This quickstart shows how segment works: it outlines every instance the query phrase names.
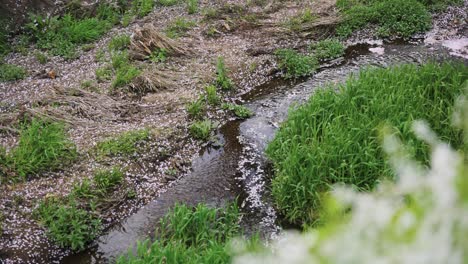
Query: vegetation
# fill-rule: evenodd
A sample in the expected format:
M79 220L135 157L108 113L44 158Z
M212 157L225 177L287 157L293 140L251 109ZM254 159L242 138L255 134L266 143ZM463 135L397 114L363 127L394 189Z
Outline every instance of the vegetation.
M354 31L362 28L370 24L374 24L378 26L378 34L383 37L395 36L407 38L418 32L424 32L430 28L431 22L431 17L425 6L417 0L377 0L371 1L357 0L353 1L345 0L341 0L337 2L337 6L341 7L345 16L344 22L337 30L338 35L346 37Z
M35 52L34 55L36 59L40 64L44 64L48 62L49 59L48 59L47 55L42 52Z
M66 162L76 158L76 151L72 142L68 139L63 124L37 119L32 119L31 123L24 123L21 128L18 143L18 145L9 152L4 154L0 160L2 167L7 168L15 172L16 175L23 179L27 176L31 176L46 170L52 170L60 167Z
M223 90L231 90L234 86L232 81L228 76L228 72L225 65L223 57L218 57L217 61L216 70L217 77L216 80L216 85Z
M130 36L125 34L121 34L123 35L119 35L112 38L109 43L109 49L114 51L123 50L127 49L130 44Z
M161 62L165 62L167 58L168 54L167 55L167 50L163 48L164 49L162 49L157 48L153 50L148 58L152 61L157 63Z
M158 1L160 5L165 6L173 6L179 4L181 0L160 0Z
M253 114L251 110L246 107L242 105L238 105L233 103L227 103L222 105L222 108L226 110L232 111L236 116L242 119L250 118L249 117Z
M108 139L98 143L96 147L99 155L104 156L129 155L136 153L138 144L147 140L150 138L150 132L147 128L142 130L139 130L126 132L122 134L115 138Z
M310 49L313 54L319 61L330 60L338 58L344 55L345 51L345 49L343 45L340 41L333 39L326 39L313 44L310 47Z
M156 233L156 239L152 244L148 240L139 244L135 255L130 253L126 256L121 256L117 262L118 264L145 263L230 263L231 258L228 252L228 241L232 238L236 237L240 235L239 219L240 215L237 206L232 204L220 209L211 208L202 204L200 204L194 208L189 207L185 205L176 205L161 221Z
M47 233L56 243L62 247L69 247L73 250L81 250L85 248L86 243L93 240L98 234L101 229L101 222L96 216L87 212L86 210L79 208L77 203L73 199L67 200L63 200L56 198L50 198L41 202L36 212L41 222L47 229Z
M215 128L215 124L210 120L206 119L202 121L196 121L192 124L189 127L189 131L192 136L197 139L204 140L208 140L211 135L211 131Z
M196 23L187 19L183 17L178 17L178 18L171 22L167 27L165 31L167 36L171 38L176 38L180 37L185 36L186 32L190 30L192 28L196 26Z
M26 70L21 67L15 65L3 63L0 62L0 81L4 82L5 81L11 81L23 79L26 75Z
M212 105L217 105L220 103L220 99L217 93L217 87L213 85L209 85L205 87L206 97L207 102Z
M190 14L194 14L198 12L198 0L187 0L187 12Z
M427 120L441 138L455 147L463 146L463 137L460 131L452 127L449 117L452 115L454 103L468 77L466 66L455 64L443 64L429 63L420 67L408 65L386 69L371 69L360 72L359 78L352 78L339 88L338 92L333 89L327 89L319 91L311 97L309 102L291 112L287 120L281 127L275 138L267 147L267 154L274 163L276 171L272 184L272 192L278 208L289 221L297 223L312 223L317 218L322 199L321 195L329 190L331 184L342 183L353 185L362 190L371 190L379 179L395 177L388 163L384 162L384 154L380 146L377 132L384 122L392 125L403 140L408 143L408 152L419 159L424 165L429 163L429 151L428 146L414 139L411 132L411 123L417 119Z
M111 56L111 63L116 75L112 83L112 88L122 87L128 84L135 78L141 74L141 70L134 66L130 63L127 51L120 51L118 52L113 52Z
M132 9L133 13L140 17L140 18L145 16L150 13L153 9L155 4L155 1L153 0L134 0L132 4L133 4Z
M200 99L197 100L192 102L187 105L187 111L192 118L201 118L205 110L205 108L204 101Z
M301 54L291 49L280 49L275 52L278 62L280 68L284 70L285 74L285 78L295 78L304 77L309 75L315 72L318 66L318 60L314 56Z
M306 9L305 11L297 15L290 18L289 19L285 24L291 31L296 31L300 30L302 25L309 22L313 22L316 18L312 13L310 9Z

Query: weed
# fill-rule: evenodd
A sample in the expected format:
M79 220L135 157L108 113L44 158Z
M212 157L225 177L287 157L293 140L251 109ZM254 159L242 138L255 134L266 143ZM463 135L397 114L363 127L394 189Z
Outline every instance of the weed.
M300 30L302 25L309 22L313 22L316 18L317 17L313 15L310 9L306 9L306 10L298 15L292 17L284 24L292 31L296 31Z
M151 53L148 58L152 61L157 63L161 62L165 62L167 58L168 54L167 55L167 50L163 48L162 49L156 48Z
M187 18L182 17L178 17L178 18L171 22L167 27L165 31L167 36L171 38L176 38L180 37L185 36L186 32L190 30L192 28L196 26L196 22L185 19Z
M233 238L240 235L239 219L240 215L238 208L233 204L217 209L200 204L194 208L183 205L175 205L173 209L161 220L156 232L157 240L150 245L148 240L139 244L136 255L130 253L126 256L119 257L117 264L132 263L187 263L191 264L198 263L230 263L230 257L227 250L228 241Z
M188 104L187 107L187 111L192 118L198 118L202 117L203 113L204 113L205 109L204 101L199 99Z
M204 140L206 140L210 138L211 132L215 127L214 123L210 120L206 119L202 121L196 121L189 126L189 131L192 136L197 139Z
M216 86L212 85L209 85L205 87L206 97L208 103L212 105L216 105L219 104L220 100L220 99L217 93L217 89Z
M411 123L417 119L427 120L441 138L454 147L463 146L463 136L460 130L453 128L449 117L452 115L454 101L461 92L468 78L467 67L463 65L430 63L420 67L407 65L385 69L371 69L362 71L357 78L351 78L337 90L332 88L317 91L306 104L290 112L288 119L281 127L275 138L269 145L266 152L269 158L274 162L276 173L272 183L272 192L278 208L291 222L302 223L311 223L316 219L321 203L322 194L328 191L331 185L338 183L352 184L361 190L372 190L378 179L394 177L389 164L384 161L384 154L380 146L377 132L383 123L394 125L403 140L409 144L408 151L411 156L417 157L423 165L428 163L430 150L428 146L415 139L411 130Z
M123 67L118 69L116 72L116 76L113 82L112 83L112 88L122 87L128 84L135 78L141 74L141 70L133 66L129 65L127 67Z
M48 62L48 58L47 55L42 52L35 52L34 55L36 59L40 64L44 64Z
M369 24L375 24L379 26L378 30L378 34L383 37L396 36L407 38L418 32L423 32L429 29L431 20L430 15L424 5L416 0L377 0L369 2L356 1L352 4L343 0L338 4L343 8L345 15L345 19L341 26L337 28L338 35L345 37L352 33L353 31L364 27Z
M194 14L198 12L198 0L187 0L187 10L188 14Z
M85 248L86 244L93 240L98 234L102 227L100 220L94 215L83 209L78 208L78 206L75 201L64 202L56 198L49 198L39 204L39 208L35 212L41 222L48 229L46 234L62 247L69 247L73 250L81 250Z
M96 51L95 57L95 61L98 62L104 62L106 57L106 54L104 50L102 49L100 49Z
M94 183L100 193L107 193L116 186L120 184L122 182L124 175L121 169L116 167L111 170L101 170L96 172L94 176Z
M83 88L88 88L92 87L93 84L91 80L86 80L80 83L82 84L80 86Z
M2 64L0 61L0 81L4 82L5 81L11 81L23 79L26 75L27 73L25 69L21 67L15 65L9 64Z
M98 143L96 147L99 155L104 156L126 155L130 155L136 152L138 144L149 139L150 137L150 132L147 128L142 130L132 131L126 132L118 136L119 137L109 139Z
M242 105L238 105L233 103L227 103L222 105L222 108L226 110L232 111L236 116L242 119L245 119L251 117L253 113L252 112L251 110L246 107Z
M154 0L135 0L134 2L133 0L133 5L132 9L134 14L135 14L139 17L143 17L150 13L153 10L154 6Z
M18 144L8 155L9 164L20 177L24 179L27 176L35 174L45 170L53 170L63 165L65 161L70 161L76 158L76 151L72 142L67 138L63 124L50 122L38 119L33 119L29 124L24 123L21 128L19 137Z
M121 23L123 27L127 27L133 20L134 15L133 14L132 12L126 12L123 16L121 20Z
M229 90L233 88L234 86L231 79L227 76L228 72L225 65L223 57L218 57L217 61L216 70L217 77L216 80L216 85L223 90Z
M179 4L181 0L158 0L159 4L163 6L173 6Z
M327 40L320 41L311 45L310 48L316 58L321 61L328 60L330 60L338 58L344 55L345 51L343 44L339 41L334 39L325 39Z
M130 45L130 36L125 34L121 34L123 35L119 35L112 38L109 43L109 48L111 51L115 51L124 50Z
M95 72L96 78L98 82L102 82L110 80L112 77L112 69L107 66L102 67L98 68L97 68Z
M304 77L309 75L315 72L318 66L317 58L309 55L303 55L294 50L290 49L280 49L275 52L275 54L279 63L279 67L285 71L285 78L295 78Z
M9 40L8 39L9 35L7 29L4 27L3 26L0 30L0 58L7 54L10 50ZM3 20L0 20L0 24L5 25L6 25L7 22Z
M211 8L207 8L203 10L204 21L205 20L209 20L218 18L219 14L217 9Z
M129 60L128 53L127 51L120 51L116 52L113 52L111 55L111 61L112 67L116 70L121 68L125 68L128 64Z

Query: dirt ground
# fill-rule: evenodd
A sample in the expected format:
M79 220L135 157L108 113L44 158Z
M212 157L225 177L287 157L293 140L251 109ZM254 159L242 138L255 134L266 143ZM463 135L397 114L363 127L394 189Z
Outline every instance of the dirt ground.
M13 128L24 115L45 117L67 123L69 136L78 148L80 158L71 165L56 171L44 173L21 183L1 183L0 188L0 209L4 218L3 224L4 234L0 238L0 256L12 263L26 261L36 262L34 252L44 248L59 249L45 236L45 231L31 215L38 202L48 196L63 196L69 193L73 184L91 176L96 169L120 165L126 169L125 183L122 189L132 189L136 194L135 198L129 199L116 195L113 205L106 209L103 219L105 226L111 226L153 199L172 181L184 175L190 167L190 161L204 143L190 139L187 130L190 120L185 109L187 103L197 98L207 84L214 80L216 61L219 56L224 57L227 67L236 86L236 90L227 94L225 100L234 102L242 94L272 79L278 73L273 53L277 48L304 48L312 41L331 34L338 17L332 0L315 1L272 1L263 6L248 5L243 1L200 1L200 10L211 8L219 9L220 16L214 19L205 20L202 12L188 16L185 5L169 7L156 7L154 11L142 19L136 20L127 27L115 27L96 43L94 48L81 54L77 60L67 61L59 57L51 57L46 64L40 64L33 54L36 50L32 46L26 55L15 53L6 56L7 62L25 67L29 73L26 79L13 82L0 83L0 144L10 149L15 146L19 134ZM197 26L177 41L191 52L187 55L168 58L165 63L133 62L148 71L164 72L172 84L155 92L141 95L127 92L111 92L111 82L97 82L94 70L106 64L96 60L96 53L106 48L111 37L122 33L130 34L149 23L162 32L167 25L178 16L184 16L197 22ZM151 140L142 147L143 151L132 156L98 159L93 154L93 148L98 142L124 132L144 128L151 129ZM291 32L284 25L288 18L301 12L308 7L318 18L303 31ZM222 121L230 117L220 110L209 112L210 117ZM229 8L237 5L242 6L242 14L231 12ZM207 31L212 27L216 28L214 36L207 35ZM52 79L47 76L49 71L54 71L58 77ZM167 170L177 170L177 176L168 175ZM84 80L92 83L90 87L83 87Z

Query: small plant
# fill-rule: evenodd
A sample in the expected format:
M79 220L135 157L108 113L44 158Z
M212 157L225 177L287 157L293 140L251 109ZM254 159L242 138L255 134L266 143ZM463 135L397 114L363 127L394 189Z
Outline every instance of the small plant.
M206 97L208 103L212 105L216 105L219 104L220 100L220 99L217 93L217 89L216 86L212 85L209 85L205 87Z
M320 41L311 45L310 48L316 58L321 61L326 60L330 60L338 58L344 55L345 51L343 44L339 41L334 39L325 39L327 40Z
M167 27L165 31L167 36L171 38L176 38L181 37L185 35L187 31L196 26L196 22L185 19L187 18L182 17L178 17L178 18L171 22Z
M153 50L148 58L152 61L157 63L161 62L165 62L167 58L168 54L167 55L167 50L163 48L162 49L156 48L157 49Z
M109 49L113 51L125 50L129 45L130 43L130 36L125 34L121 34L123 35L119 35L112 38L109 43Z
M127 27L133 20L134 16L132 12L128 11L126 11L121 20L121 24L123 27Z
M198 0L187 0L187 12L190 14L194 14L198 12Z
M154 0L135 0L134 2L133 0L133 5L132 9L133 13L140 17L140 18L145 16L151 12L153 10L154 6Z
M206 140L210 138L211 132L215 127L214 123L210 120L206 119L202 121L196 121L192 124L189 127L189 131L192 136L197 139L204 140Z
M107 193L116 186L118 185L122 182L124 175L121 169L116 167L111 170L100 170L95 173L94 178L93 180L95 185L100 193Z
M96 51L95 57L95 61L98 62L104 62L106 58L106 54L104 50L102 49L100 49Z
M34 55L36 59L40 64L44 64L48 62L48 58L47 55L42 52L35 52Z
M216 80L216 85L223 90L229 90L233 88L234 86L231 79L227 76L228 72L225 65L223 57L218 57L217 61L216 70L217 77Z
M150 138L150 132L147 128L142 130L132 131L126 132L118 136L119 137L109 139L98 143L96 147L99 155L104 156L126 155L130 155L136 152L138 144L147 140Z
M76 151L73 143L68 139L63 125L59 123L50 122L38 119L32 119L31 123L24 123L21 128L18 144L7 156L10 163L8 166L12 167L17 174L23 179L30 175L33 175L45 170L52 170L62 166L65 162L70 161L76 158Z
M202 117L203 113L204 113L205 109L204 101L200 99L197 100L192 102L187 105L187 111L192 118L198 118Z
M119 68L116 72L116 76L111 86L114 88L122 87L128 84L135 78L141 74L141 70L133 66L129 65L129 66Z
M294 50L290 49L280 49L275 52L279 65L279 67L285 71L285 78L289 79L290 78L295 78L304 77L309 75L315 72L318 66L318 62L316 58L312 56L308 55L303 55Z
M97 217L83 209L79 208L75 201L70 201L66 202L62 201L57 198L49 198L40 203L38 208L35 212L41 222L47 229L47 235L59 245L62 247L69 247L73 250L83 250L87 244L97 236L102 227L100 220Z
M107 81L111 79L112 79L112 70L110 67L106 66L98 68L97 68L95 72L96 78L98 82L102 82Z
M245 119L251 117L253 113L252 112L251 110L246 107L242 105L238 105L233 103L227 103L222 105L222 108L226 110L232 111L236 116L242 119Z
M159 4L163 6L173 6L178 4L181 0L158 0Z
M13 81L23 79L26 75L27 74L25 69L21 67L15 65L9 64L4 64L0 63L0 81Z
M313 15L310 9L306 9L304 12L292 17L286 22L286 26L292 31L296 31L300 30L302 25L309 22L313 22L316 18L317 17Z

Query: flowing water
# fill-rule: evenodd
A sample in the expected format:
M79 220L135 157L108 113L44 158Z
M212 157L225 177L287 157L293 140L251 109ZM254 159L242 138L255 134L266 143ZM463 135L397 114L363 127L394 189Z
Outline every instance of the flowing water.
M335 84L343 81L350 75L367 66L385 67L406 62L420 63L429 59L446 59L451 55L441 46L432 46L401 44L364 43L355 45L347 49L345 58L334 61L322 67L320 71L309 79L293 82L276 79L245 94L241 98L245 105L256 114L245 121L234 120L228 122L218 130L217 138L220 144L206 147L201 151L199 156L193 160L191 172L171 184L164 193L100 237L94 246L83 252L67 256L58 261L64 263L107 263L136 245L137 241L151 237L160 218L176 203L185 203L191 205L203 202L213 206L220 206L237 198L244 215L242 224L247 233L258 231L264 237L274 237L281 229L278 224L280 220L271 203L268 184L271 167L264 154L267 143L273 138L279 125L286 117L290 107L304 102L315 90L328 84ZM52 256L49 262L55 261Z

